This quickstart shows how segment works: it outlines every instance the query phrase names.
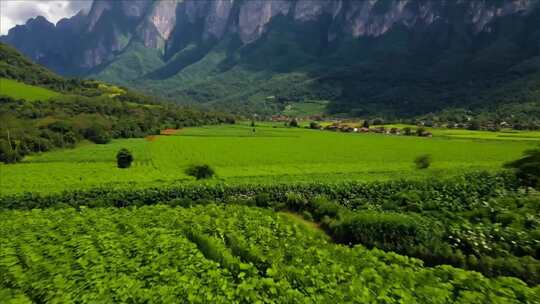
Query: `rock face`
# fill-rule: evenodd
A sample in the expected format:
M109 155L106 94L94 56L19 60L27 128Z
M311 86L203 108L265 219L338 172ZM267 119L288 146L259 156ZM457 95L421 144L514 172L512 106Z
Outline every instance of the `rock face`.
M47 62L54 68L63 64L54 62L53 54L63 54L62 58L70 56L63 50L54 50L54 44L63 49L73 42L73 36L63 34L68 32L79 36L85 49L79 50L78 58L83 57L82 61L72 63L64 70L88 70L114 59L114 54L123 50L133 38L139 40L148 48L177 50L193 41L221 40L226 34L237 34L243 44L249 44L257 41L267 32L271 23L279 16L291 19L300 25L309 22L317 22L324 18L330 20L329 31L326 35L329 40L341 35L378 37L397 26L413 27L420 25L426 26L438 22L469 26L468 30L478 33L489 29L489 23L498 17L529 11L537 0L514 0L498 1L476 0L364 0L360 1L342 0L252 0L248 1L230 0L157 0L95 0L88 15L80 14L55 26L40 17L29 20L26 25L14 27L2 40L13 45L38 62ZM47 43L37 38L46 37ZM450 13L457 12L457 18Z
M150 79L185 78L181 75L186 68L196 69L198 77L209 79L219 73L239 67L249 67L250 71L266 70L270 73L294 73L302 66L309 66L312 79L327 79L328 70L334 70L330 83L339 80L340 91L324 98L352 98L342 84L353 78L359 80L363 74L362 67L377 75L381 82L400 76L399 83L406 79L412 83L418 83L418 76L411 77L405 66L414 63L417 70L425 74L433 73L441 84L467 78L471 73L459 69L467 64L483 72L498 73L529 58L534 63L539 52L537 17L540 0L248 0L95 0L88 14L82 13L53 25L41 17L29 20L27 24L13 28L1 40L14 46L28 56L60 73L67 74L99 76L121 56L134 49L146 48L145 53L159 54L160 58L139 59L156 65L144 64L144 71L155 67ZM117 72L121 84L149 76L134 69L128 76ZM377 92L378 85L371 83L360 94ZM391 87L395 91L412 91L403 87L399 85ZM151 89L153 85L137 81L138 86ZM204 69L196 63L208 59ZM375 96L385 100L387 92ZM138 58L144 55L138 54L129 58ZM176 83L177 88L185 83ZM392 69L403 69L397 73Z

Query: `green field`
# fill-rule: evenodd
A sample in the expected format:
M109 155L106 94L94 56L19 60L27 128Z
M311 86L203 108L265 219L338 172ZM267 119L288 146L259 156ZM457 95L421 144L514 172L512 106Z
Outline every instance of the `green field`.
M350 247L333 244L325 234L293 216L258 208L208 205L189 208L171 208L167 206L156 206L131 209L104 208L88 209L36 210L32 212L8 211L0 212L0 240L3 245L0 252L0 298L8 303L311 303L534 303L535 291L516 279L506 278L488 279L477 273L444 266L432 268L423 267L421 261L378 250L368 250L361 246Z
M45 100L61 95L61 94L45 88L29 85L13 80L4 78L0 78L0 96L2 95L10 97L16 99L22 99L30 101Z
M313 101L307 101L295 103L286 106L286 107L282 112L282 114L292 117L303 117L308 116L321 115L325 112L327 107L329 103L328 101L315 100Z
M2 194L10 194L28 191L45 193L74 189L85 189L101 185L121 187L146 186L194 183L193 179L184 174L185 167L195 163L205 163L214 167L218 175L209 183L224 182L231 184L240 183L310 182L316 181L329 182L349 180L366 181L405 178L446 177L474 170L498 170L504 162L518 158L523 151L538 146L538 140L534 133L529 137L504 137L488 138L481 131L475 139L473 132L467 131L469 138L451 138L447 136L436 136L431 138L341 133L304 129L293 129L266 124L257 127L255 133L246 125L218 126L184 129L173 136L159 136L152 139L122 139L106 145L85 144L73 150L61 150L28 157L22 163L11 165L1 165L2 179ZM136 160L131 168L126 170L116 169L115 152L124 147L132 151ZM432 154L433 164L428 170L417 170L412 161L421 154Z
M523 140L540 141L540 131L524 131L505 129L497 132L485 131L480 131L460 129L434 128L424 128L428 131L439 137L462 138L476 139L497 140ZM402 129L409 126L413 130L418 129L418 126L401 124L393 124L391 125L383 125L387 128L392 128L394 127Z

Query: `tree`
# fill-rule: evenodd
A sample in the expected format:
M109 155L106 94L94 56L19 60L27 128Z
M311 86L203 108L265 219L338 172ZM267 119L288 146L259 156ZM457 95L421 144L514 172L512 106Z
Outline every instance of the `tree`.
M94 124L87 128L84 132L84 137L89 140L97 144L105 144L111 141L111 136L109 132L102 126L98 124Z
M9 163L14 163L19 161L22 159L22 155L16 150L12 149L12 147L8 141L3 139L0 139L0 162Z
M116 154L117 164L118 168L124 169L130 167L132 162L133 162L133 157L130 151L124 148L123 148Z
M185 173L190 176L194 177L198 180L204 179L208 179L214 176L215 175L215 171L209 165L203 164L201 165L192 165L186 169Z
M383 125L384 123L384 121L382 119L378 118L372 121L374 122L371 124L376 125Z
M370 128L370 125L368 120L364 120L363 123L362 127L368 129Z
M467 128L469 130L480 130L481 126L479 121L475 120L474 120L470 122Z
M415 164L417 169L426 169L430 167L432 160L430 155L429 154L425 154L417 157L414 161Z
M416 135L419 136L425 136L426 132L427 132L425 128L421 127L416 130Z
M403 134L406 136L411 136L412 134L412 129L410 127L407 127L403 128Z
M255 127L256 125L254 120L252 120L250 125L251 127Z
M540 149L532 149L524 152L524 156L522 158L512 162L507 163L503 166L506 168L514 169L515 174L518 179L523 186L535 188L540 188Z
M289 127L297 127L299 126L298 122L295 118L293 119L289 122Z
M311 122L310 125L310 129L320 129L320 125L316 122Z

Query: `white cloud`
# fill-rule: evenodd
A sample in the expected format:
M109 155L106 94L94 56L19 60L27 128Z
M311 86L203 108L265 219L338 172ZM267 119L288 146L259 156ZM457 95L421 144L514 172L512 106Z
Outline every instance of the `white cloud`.
M41 15L54 24L63 18L73 16L82 9L89 9L93 0L0 0L0 34L6 34L14 25L23 24L29 19Z

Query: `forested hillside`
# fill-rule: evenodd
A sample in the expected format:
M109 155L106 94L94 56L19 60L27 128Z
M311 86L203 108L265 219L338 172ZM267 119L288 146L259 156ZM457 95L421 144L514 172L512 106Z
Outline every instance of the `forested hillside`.
M114 138L142 137L152 134L158 134L161 128L179 128L204 124L233 123L235 118L225 114L206 112L162 102L137 92L95 81L72 79L65 79L30 61L10 47L0 44L0 120L0 162L10 163L19 161L27 154L48 151L55 148L71 148L84 139L99 144L107 143Z

